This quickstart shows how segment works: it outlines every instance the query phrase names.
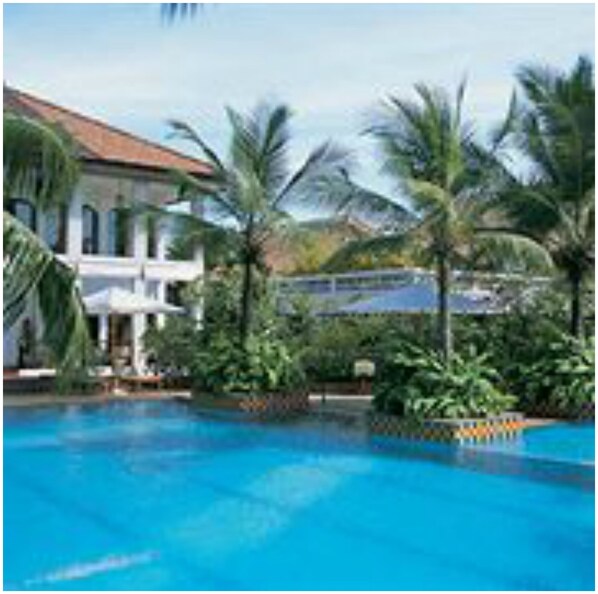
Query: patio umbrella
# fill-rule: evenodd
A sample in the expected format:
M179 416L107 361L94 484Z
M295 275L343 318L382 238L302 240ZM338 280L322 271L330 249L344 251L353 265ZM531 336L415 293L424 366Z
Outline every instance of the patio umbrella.
M336 312L340 314L351 314L434 313L437 309L437 290L435 285L428 282L409 285L368 299L361 300L341 308ZM452 312L456 314L483 315L502 313L505 311L505 307L498 303L496 294L490 291L475 289L451 294L449 298L449 306Z
M121 315L148 314L183 314L185 309L116 287L112 287L94 293L83 298L83 302L88 314L97 315L108 315L110 324L114 324L114 316ZM109 343L108 348L111 357L114 361L113 345ZM117 364L113 362L113 368Z
M102 315L107 315L114 314L121 315L144 314L183 314L185 309L119 288L113 287L96 292L83 298L84 305L89 314Z

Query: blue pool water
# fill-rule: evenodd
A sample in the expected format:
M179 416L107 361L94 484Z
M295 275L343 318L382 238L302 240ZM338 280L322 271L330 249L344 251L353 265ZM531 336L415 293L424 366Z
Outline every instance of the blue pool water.
M541 426L524 432L518 439L494 442L475 447L491 451L522 455L539 459L549 459L555 461L570 462L582 464L594 464L595 458L595 425L588 423L559 423L554 425Z
M499 590L594 589L594 512L593 467L570 459L553 462L512 454L418 445L387 439L369 439L359 434L305 422L269 425L203 418L182 404L153 402L64 408L4 409L4 589L100 590L389 589ZM588 433L573 427L570 437L587 441Z

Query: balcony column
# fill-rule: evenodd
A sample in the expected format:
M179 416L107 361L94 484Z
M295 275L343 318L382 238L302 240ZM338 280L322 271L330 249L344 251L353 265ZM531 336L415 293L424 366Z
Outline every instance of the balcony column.
M101 210L97 209L98 219L98 255L109 255L109 211Z
M167 221L159 219L156 223L156 259L160 261L166 261L167 259L168 248L170 241L170 235Z
M203 245L198 245L194 254L194 261L198 266L199 271L198 278L193 282L200 282L204 275L204 250ZM199 219L203 218L203 207L199 200L195 200L191 202L191 214ZM203 319L203 306L201 302L195 305L192 309L192 315L198 323L201 323Z
M144 216L136 216L133 220L133 257L137 260L147 260L147 223ZM134 199L137 203L141 202L145 202L146 186L136 183L133 187L133 193Z
M82 212L83 200L79 189L76 189L73 197L69 205L68 212L68 220L67 227L68 233L66 250L69 260L78 260L82 253L83 222L82 217Z
M166 281L159 281L157 285L157 292L156 299L162 303L166 302ZM166 318L165 314L156 314L156 322L157 328L164 328Z
M98 318L99 331L98 334L98 346L103 355L109 351L109 315L99 315Z
M146 314L134 314L132 317L132 338L133 346L132 361L134 369L141 372L144 368L146 363L146 359L143 344L143 336L146 330L147 323ZM142 278L135 278L134 283L134 293L141 295L145 295L145 280Z

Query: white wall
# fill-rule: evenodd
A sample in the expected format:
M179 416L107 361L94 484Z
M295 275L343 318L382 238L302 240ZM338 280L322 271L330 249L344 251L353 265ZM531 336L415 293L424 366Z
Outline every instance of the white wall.
M129 197L133 200L162 205L176 193L173 187L163 182L121 176L84 172L69 207L67 248L66 261L74 265L84 274L80 282L82 294L86 296L109 287L116 287L150 296L163 301L166 296L166 283L177 279L179 268L181 274L180 281L189 278L190 263L166 263L167 246L171 240L167 224L160 224L158 230L157 257L151 261L147 259L147 230L141 222L135 220L132 241L132 257L128 260L124 258L112 259L106 257L108 244L107 213L119 203L119 196ZM99 243L100 253L97 257L98 263L94 263L95 256L82 256L82 207L85 203L93 207L99 212ZM12 331L5 332L3 337L4 357L3 366L16 366L18 358L18 337L21 323L20 319ZM137 364L143 365L144 359L141 347L141 337L145 330L145 316L133 316L134 353ZM163 262L156 274L154 265L152 274L165 275L154 278L145 278L144 271L145 262ZM193 267L193 274L203 274L203 250L198 250ZM43 228L43 217L38 212L38 227ZM131 277L131 271L139 270ZM163 321L163 316L159 316L159 323ZM200 310L195 315L202 315ZM115 276L108 275L111 271Z

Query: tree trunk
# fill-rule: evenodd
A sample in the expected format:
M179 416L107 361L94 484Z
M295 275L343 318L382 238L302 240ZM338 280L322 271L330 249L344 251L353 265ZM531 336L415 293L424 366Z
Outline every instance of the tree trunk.
M453 347L453 341L451 323L451 314L449 306L449 300L451 281L451 273L449 263L447 258L443 256L438 256L438 263L437 280L438 288L438 339L441 353L445 361L449 361L452 355Z
M583 317L582 290L583 284L581 274L574 272L569 278L571 294L570 295L570 332L574 337L579 339L583 337Z
M245 343L250 331L252 321L253 275L251 258L247 257L243 264L243 276L242 281L241 304L240 331L240 337L243 345Z

